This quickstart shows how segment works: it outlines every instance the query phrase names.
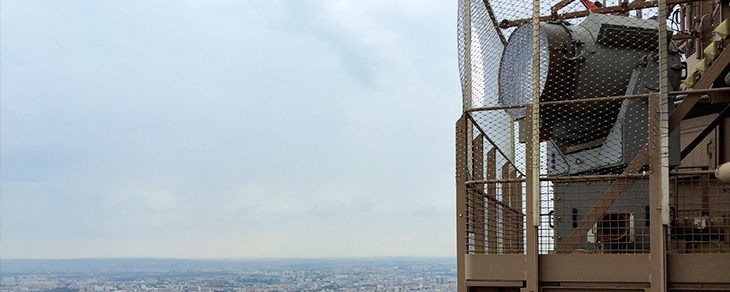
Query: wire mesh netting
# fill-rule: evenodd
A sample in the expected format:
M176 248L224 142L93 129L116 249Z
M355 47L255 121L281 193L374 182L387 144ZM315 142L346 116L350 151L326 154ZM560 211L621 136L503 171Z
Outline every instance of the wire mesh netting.
M644 178L624 177L598 178L564 180L558 179L543 183L541 198L541 209L543 213L539 235L539 253L644 253L649 251L649 181Z
M506 47L510 45L520 51L530 52L532 40L529 23L532 12L533 1L485 1L479 0L463 1L459 2L459 19L457 26L460 77L463 91L463 104L465 109L500 105L499 84L501 77L514 77L509 72L530 77L531 71L519 72L508 66L500 77L500 64ZM636 6L644 9L624 9L628 3L616 0L595 2L582 1L550 0L540 2L540 15L544 16L542 20L551 20L571 25L581 24L589 14L586 7L595 7L617 11L615 14L630 16L634 19L647 19L657 17L656 8L644 2ZM530 63L530 54L528 58L520 60ZM521 31L516 36L511 35L516 31ZM541 62L546 62L548 58L541 58ZM545 68L548 63L541 63Z
M712 172L684 172L671 175L669 244L668 248L670 252L683 253L730 253L730 217L728 213L730 209L730 185L719 183L716 178L712 177Z
M508 253L524 253L524 218L525 214L524 183L524 155L517 154L522 147L515 147L513 137L519 134L515 132L515 124L508 119L501 123L494 121L500 121L505 115L503 110L483 110L468 116L473 126L473 131L476 135L470 146L469 151L472 155L471 180L467 182L467 196L466 200L467 220L467 253Z
M649 227L647 214L649 203L649 185L646 173L649 135L648 98L629 94L620 97L598 97L568 102L541 102L541 184L540 203L541 223L539 227L539 249L541 253L641 253L649 251Z
M469 142L461 151L468 153L467 169L470 175L466 183L467 253L525 253L526 205L530 170L539 172L539 204L538 249L540 253L646 253L650 251L651 214L662 214L649 206L652 190L666 193L666 188L652 188L649 180L652 161L672 170L673 175L665 180L670 182L671 221L666 229L669 251L681 253L730 252L730 197L727 184L719 183L710 172L719 163L705 163L702 176L681 171L696 152L686 147L698 134L688 135L689 127L668 135L668 114L688 96L668 93L693 88L729 42L717 40L730 38L730 20L723 17L724 10L707 3L691 2L671 6L665 19L661 19L654 1L556 0L533 2L462 0L459 4L458 43L464 115L468 122ZM686 59L693 54L700 60L693 73L687 74ZM539 24L533 24L533 6L539 2ZM536 145L540 155L529 155L530 145ZM667 160L651 160L661 155L668 155ZM727 33L713 27L727 25ZM669 33L659 33L668 27Z
M524 253L525 249L524 244L524 198L523 193L524 181L519 179L505 179L503 180L485 180L495 182L482 182L470 184L468 188L467 209L467 253L472 254L486 253L493 254L513 254Z

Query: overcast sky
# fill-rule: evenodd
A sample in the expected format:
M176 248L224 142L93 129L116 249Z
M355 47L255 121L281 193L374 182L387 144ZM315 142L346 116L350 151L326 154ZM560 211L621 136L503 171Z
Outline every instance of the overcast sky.
M0 183L1 190L0 229L2 258L154 257L197 258L423 256L455 256L454 125L461 108L456 46L456 0L402 0L108 1L5 1L0 6Z

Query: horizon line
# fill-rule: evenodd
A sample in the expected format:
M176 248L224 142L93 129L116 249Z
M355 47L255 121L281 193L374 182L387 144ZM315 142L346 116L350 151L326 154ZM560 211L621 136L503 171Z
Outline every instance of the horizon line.
M267 260L363 260L386 259L456 259L456 255L452 256L375 256L353 257L248 257L226 258L185 258L163 257L84 257L62 258L6 258L0 257L0 261L12 260L43 261L41 260L52 261L75 260L174 260L197 261L244 261Z

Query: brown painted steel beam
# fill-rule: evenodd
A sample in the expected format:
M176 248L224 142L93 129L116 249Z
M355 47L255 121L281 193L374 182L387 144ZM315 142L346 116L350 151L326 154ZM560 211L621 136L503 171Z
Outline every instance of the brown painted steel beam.
M492 183L486 184L486 193L490 198L487 202L487 216L489 216L486 221L487 223L487 252L491 254L497 254L497 249L498 227L497 223L499 218L498 218L496 194L496 184ZM486 179L496 179L496 146L486 153Z
M472 205L470 211L470 226L472 227L474 234L474 252L478 253L482 253L485 251L484 240L484 234L483 230L478 230L483 228L485 220L485 214L483 206L484 202L483 192L480 191L484 189L484 184L467 185L467 192L470 193ZM483 134L479 134L471 143L472 153L471 179L484 179L484 155L483 151L484 147L484 143Z
M563 0L558 3L552 6L551 9L551 13L555 14L561 9L573 2L576 0Z
M571 181L580 181L603 180L609 179L628 178L634 178L632 179L641 178L648 178L648 174L633 173L635 174L617 174L595 175L583 175L573 176L551 177L543 177L539 180L544 181L560 182Z
M685 94L704 93L725 93L729 91L730 91L730 87L722 87L720 88L698 89L696 88L691 90L679 91L672 91L668 93L669 96L673 96Z
M648 143L649 155L649 210L650 259L651 291L666 292L666 253L667 243L666 228L669 223L668 211L669 189L667 159L663 159L662 148L668 147L667 137L662 137L663 131L661 116L666 108L662 109L662 101L668 96L664 95L650 100L648 105L649 117L649 139ZM667 78L667 71L660 71L660 84L664 90L668 89ZM666 50L660 58L660 62L666 62ZM666 13L659 12L660 19L666 19ZM661 46L666 46L666 39L660 41ZM665 70L667 65L661 65ZM667 133L671 133L670 129Z
M579 99L542 102L541 101L540 106L551 105L574 104L589 102L608 101L617 101L629 99L649 98L657 95L659 93L653 92L654 93L649 93L630 95L626 95L602 97L598 97ZM672 91L668 93L669 96L673 96L685 94L698 93L713 93L726 92L730 91L730 87L699 89L696 86L695 89L682 91ZM522 104L518 105L508 105L484 107L476 107L465 110L465 112L475 112L521 108L525 108L528 104Z
M465 267L465 258L467 250L467 233L466 228L467 224L466 215L466 209L467 187L465 183L468 179L468 170L467 165L468 155L467 151L468 143L467 133L468 119L464 113L457 122L455 128L456 151L455 152L456 159L455 163L456 173L456 232L457 270L458 288L457 292L466 292Z
M503 200L498 200L494 194L485 193L484 191L477 190L473 190L478 193L485 198L493 202L495 205L508 210L518 215L524 216L525 215L522 211L515 208L510 207L508 203Z
M526 153L525 157L526 163L525 200L526 221L525 228L526 263L525 268L526 279L524 291L539 291L539 270L538 265L539 243L538 245L539 231L538 233L540 206L539 208L540 189L539 174L540 170L539 165L539 103L534 103L526 109L526 121L528 137L526 144Z
M515 218L519 216L510 212L504 212L503 214L502 227L504 238L503 248L505 249L503 253L514 253L517 249L515 244L519 242L514 229L523 227L521 224L517 227ZM502 198L506 202L508 210L515 210L515 202L512 193L512 183L504 183L506 184L501 184ZM510 178L512 173L511 167L507 162L501 166L501 178ZM521 213L521 205L516 207L520 209L519 213Z
M492 8L488 0L483 0L483 2L488 13L488 15L494 26L494 27L498 27L499 23L495 16ZM507 41L503 34L501 30L496 30L497 33L503 46L507 46Z
M541 281L553 283L561 283L561 286L547 286L565 291L584 291L599 290L601 285L604 291L623 291L631 289L648 291L651 278L650 269L651 262L649 254L584 254L562 255L547 254L539 256L539 272ZM684 291L726 291L730 282L730 274L727 267L730 267L730 254L679 254L671 253L667 256L667 282ZM474 254L465 256L466 273L465 277L473 287L513 287L515 281L521 285L525 279L525 254L478 255Z
M525 179L523 178L507 178L509 179L479 180L471 180L466 182L467 185L473 184L494 183L521 183L525 181ZM515 176L514 174L510 174L511 177ZM514 169L512 172L514 173Z
M513 237L515 240L513 241L512 250L516 252L520 253L524 252L524 231L523 225L525 218L524 214L512 217L515 224L513 226ZM523 210L523 182L510 182L510 188L511 192L509 193L512 206L520 210ZM513 168L510 174L510 178L517 178L517 170Z
M695 85L694 88L702 90L703 89L708 89L714 82L714 81L730 63L730 49L726 48L702 76ZM689 91L687 97L685 97L681 104L672 112L669 118L669 131L670 133L679 126L680 123L700 99L703 93L692 93Z
M557 19L570 19L588 16L590 13L599 13L604 14L621 12L656 7L658 3L655 1L642 1L644 2L639 2L634 5L629 5L625 6L621 5L608 7L599 8L591 10L586 10L566 13L562 14L545 16L540 17L540 21L545 21ZM524 18L526 19L510 20L502 20L499 25L500 28L504 29L520 25L531 20L531 18ZM706 0L668 0L666 5L673 5L693 2L704 1Z

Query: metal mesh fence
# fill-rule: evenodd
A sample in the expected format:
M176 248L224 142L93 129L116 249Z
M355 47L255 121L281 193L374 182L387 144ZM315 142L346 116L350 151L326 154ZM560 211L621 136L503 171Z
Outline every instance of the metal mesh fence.
M520 143L515 144L515 136L520 134L516 131L516 125L501 108L472 111L468 118L472 122L474 137L469 150L472 155L473 159L471 180L467 182L467 197L466 201L467 219L467 253L490 253L495 254L524 253L525 210L524 187L524 154L524 147L516 147Z
M670 132L679 122L670 126L668 115L689 96L669 92L714 85L702 80L726 46L730 46L730 10L710 3L686 1L670 4L667 19L660 19L657 2L612 0L584 1L557 0L539 1L539 32L532 25L533 2L462 0L459 7L458 42L464 114L468 122L469 142L463 151L467 153L469 178L466 183L467 253L525 253L526 205L530 166L539 167L539 197L538 252L543 253L650 253L650 215L657 212L649 206L652 192L669 192L671 218L666 231L669 252L681 253L730 252L730 195L728 185L719 183L709 171L718 164L707 164L700 175L682 172L689 138ZM650 184L652 161L660 168L674 170L664 183L669 182L669 188ZM535 161L527 161L529 145L538 145L539 153ZM693 54L700 61L688 67L685 62ZM529 132L532 121L540 128ZM651 159L667 154L668 160ZM665 23L670 33L662 33Z
M459 65L463 93L463 105L465 109L474 107L493 106L497 105L498 86L498 71L494 70L494 64L499 62L503 51L503 46L506 41L498 28L493 25L493 21L483 1L459 1L459 8L458 37ZM468 31L465 30L468 25L472 29ZM469 10L466 10L466 5L469 5Z
M647 212L649 204L649 183L645 171L649 133L648 98L635 95L625 95L621 97L596 98L568 101L541 102L541 174L539 249L540 253L641 253L649 251L649 229Z
M592 178L556 179L544 182L541 195L541 210L544 215L541 220L539 239L539 253L649 253L649 182L646 178L627 176L597 176Z
M503 179L499 180L488 180L472 183L468 186L467 207L467 253L474 254L484 253L495 254L513 254L524 253L524 223L524 180L518 179Z
M532 41L529 24L533 3L529 1L503 1L461 0L458 5L459 19L457 26L460 77L462 85L463 105L465 109L501 105L499 82L509 75L520 74L529 76L530 72L510 72L507 67L505 73L500 75L499 65L506 47L510 43L529 52ZM540 2L540 13L545 21L551 20L571 25L581 24L589 14L586 7L592 7L614 12L606 15L620 15L631 16L635 19L647 19L656 17L658 9L642 1L634 1L632 5L643 9L633 9L628 2L617 0L606 0L593 2L585 1L548 0ZM516 36L511 35L516 31L522 31ZM629 17L622 20L630 23ZM546 62L546 58L541 58L542 62ZM541 63L543 68L548 63ZM632 40L626 39L629 45ZM529 55L526 61L530 61Z
M710 171L697 171L693 172L675 173L671 176L669 241L668 248L669 252L684 253L730 253L730 185L720 183Z

